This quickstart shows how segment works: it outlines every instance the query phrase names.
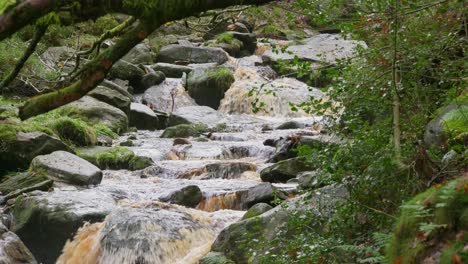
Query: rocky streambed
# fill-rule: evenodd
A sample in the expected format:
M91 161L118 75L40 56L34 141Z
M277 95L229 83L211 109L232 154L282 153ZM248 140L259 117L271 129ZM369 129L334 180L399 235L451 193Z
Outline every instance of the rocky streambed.
M45 170L55 181L52 189L26 193L8 203L5 212L13 217L10 229L16 233L39 263L199 263L212 263L213 258L219 261L227 256L238 263L247 263L246 252L241 252L236 236L245 231L240 223L248 223L248 217L261 215L269 235L273 235L285 220L288 213L277 207L273 209L275 199L287 200L297 195L298 189L313 183L313 172L317 169L297 158L291 148L300 144L340 144L332 136L321 133L321 119L300 111L292 111L288 103L302 103L314 98L325 97L321 91L293 78L279 77L269 64L280 55L269 52L236 58L230 56L220 48L208 48L186 45L172 45L162 48L157 64L145 65L146 72L135 66L144 48L138 47L114 67L111 76L114 80L105 82L100 88L73 104L73 109L82 109L91 118L99 119L118 133L125 121L138 129L124 134L116 140L97 138L103 146L77 149L81 157L89 157L117 146L123 146L144 160L131 158L133 164L129 168L106 166L97 158L91 163L71 158L69 152L60 151L33 159L32 170ZM304 60L317 60L317 54L327 52L326 63L349 56L356 43L325 33L292 49ZM267 106L254 114L253 103L256 97ZM321 195L342 196L344 191L337 187L331 191L324 191ZM30 255L24 260L11 263L36 263ZM251 89L259 89L257 97L249 96ZM241 228L239 232L229 235L229 228ZM335 45L341 52L330 51L330 45ZM182 60L188 62L182 66L176 63ZM132 96L129 91L130 86L135 87ZM288 54L283 59L294 59ZM209 253L213 249L222 253Z

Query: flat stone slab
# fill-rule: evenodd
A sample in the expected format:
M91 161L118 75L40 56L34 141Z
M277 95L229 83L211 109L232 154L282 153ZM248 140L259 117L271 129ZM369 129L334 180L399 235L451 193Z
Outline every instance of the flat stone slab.
M102 173L99 168L87 161L71 153L63 151L57 151L47 155L38 156L31 162L31 170L37 172L44 173L49 177L57 181L63 182L76 185L95 185L100 183L102 179Z

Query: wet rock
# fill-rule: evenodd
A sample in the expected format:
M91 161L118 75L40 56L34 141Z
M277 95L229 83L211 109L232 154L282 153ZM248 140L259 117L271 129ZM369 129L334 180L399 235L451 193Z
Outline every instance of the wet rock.
M81 117L87 118L90 122L100 122L106 125L114 131L114 132L119 133L126 131L128 124L128 119L126 114L121 110L115 107L103 102L89 96L85 96L80 99L64 106L59 108Z
M142 99L143 103L150 106L154 110L155 110L167 113L171 113L177 110L182 107L188 106L192 106L196 105L195 101L189 96L182 84L180 79L168 78L160 84L152 87L145 91Z
M203 124L213 129L217 125L221 123L226 123L226 117L221 113L209 107L205 106L184 106L186 107L181 107L176 110L171 117L169 121L169 125L186 124Z
M0 263L11 264L37 264L37 262L32 254L28 248L24 244L17 235L10 231L2 224L0 224Z
M202 179L236 179L241 177L244 172L249 171L253 171L255 172L257 168L255 164L244 162L223 162L221 163L215 163L206 165L205 168L207 175Z
M143 70L136 65L128 62L124 60L120 60L115 64L114 64L109 73L109 77L113 79L120 79L128 81L132 87L137 88L141 85L141 81L145 73Z
M33 132L27 133L19 132L14 126L6 125L1 125L0 130L0 170L7 170L24 169L28 168L31 161L38 155L45 155L60 150L73 152L70 148L58 139L42 132Z
M258 216L274 208L270 205L265 203L257 203L248 210L245 214L242 219L244 220L250 218Z
M234 77L232 72L228 68L224 67L215 67L217 68L196 69L189 74L187 81L188 92L191 97L194 98L197 104L212 107L210 108L217 109L219 106L220 102L224 97L225 92L229 89L231 85L234 81Z
M244 246L250 242L252 237L264 237L265 241L276 237L280 234L285 236L290 232L294 230L294 227L288 225L289 220L295 215L299 215L310 214L311 219L318 219L330 217L335 213L336 204L341 201L348 195L345 187L341 186L329 186L323 188L309 196L306 195L297 197L290 200L286 201L284 205L280 205L256 217L250 218L244 220L233 224L226 228L219 234L212 247L212 251L222 253L227 257L239 264L256 263L256 259L251 259L249 255L249 247ZM314 228L314 232L323 232L324 228L321 225ZM273 249L259 248L257 256L262 255L264 251Z
M141 130L153 130L160 129L164 128L164 124L161 124L157 115L147 106L142 104L136 103L132 103L130 106L130 115L129 113L130 126L135 127Z
M438 114L426 127L424 137L425 144L429 147L435 146L440 148L444 148L457 141L461 144L466 146L468 139L466 131L468 130L468 123L466 117L468 110L468 95L465 93L457 98L449 105L438 110Z
M173 192L167 196L160 199L161 201L170 203L175 204L182 205L188 207L194 208L202 201L203 197L202 193L199 187L195 185L190 185L182 188Z
M166 77L164 73L160 71L156 71L156 72L149 73L143 76L141 82L141 89L140 89L135 92L143 92L149 88L153 86L157 85L161 83L165 80Z
M222 253L216 252L210 252L210 253L203 257L199 262L199 264L234 264L236 263L231 260L227 259Z
M279 130L296 129L300 129L305 127L306 126L302 123L295 121L288 121L282 124L275 128Z
M196 125L182 124L180 125L174 126L166 128L161 136L161 138L181 138L196 137L207 131L206 127L202 125Z
M182 77L184 73L189 74L193 69L194 68L188 66L178 65L166 63L157 63L153 65L152 64L151 68L156 71L160 71L164 73L167 77L172 78L180 78Z
M275 197L283 200L288 199L286 195L271 184L269 183L262 183L258 185L250 188L249 188L247 192L243 194L243 196L241 199L243 204L243 208L249 208L258 203L264 203L271 204Z
M271 50L266 51L262 56L263 61L266 63L273 63L280 59L284 61L293 61L296 55L300 61L324 62L329 63L335 63L336 61L351 57L355 54L356 50L355 49L359 46L367 47L365 43L361 41L347 40L343 39L341 36L333 34L320 34L311 38L303 40L306 43L302 45L293 45L288 47L284 53L276 53Z
M152 57L150 49L148 48L146 44L141 43L137 45L128 52L121 60L127 61L127 62L138 65L139 64L143 64L147 65L153 63L153 57Z
M121 110L125 113L128 113L130 109L131 98L123 94L118 90L109 88L104 86L98 86L90 92L89 91L88 96L90 96L100 101L104 102L117 108Z
M309 171L314 169L313 165L308 163L300 158L294 158L290 159L284 160L264 169L260 172L260 176L263 182L287 182L289 179L294 178L301 172L305 171Z
M321 170L314 170L316 171L311 171L303 172L299 173L297 177L299 185L300 188L305 189L314 189L318 188L323 187L332 183L331 175Z
M83 230L83 232L95 232L91 241L84 241L76 240L64 250L71 253L76 251L75 246L78 248L82 247L87 243L91 243L96 246L95 255L87 256L89 263L186 263L194 260L194 255L190 255L192 249L209 247L214 235L209 228L207 219L202 216L196 217L194 212L178 206L155 203L148 203L137 206L120 208L114 211L107 217L105 222L97 228ZM71 260L64 254L61 258L64 263ZM75 260L79 263L80 259L78 255Z
M275 163L280 161L283 160L292 158L297 157L297 152L293 151L298 145L298 141L290 137L284 138L282 137L278 139L269 139L264 142L264 145L275 147L275 152L273 156L269 159L268 158L267 163Z
M218 48L196 47L177 45L170 45L162 48L157 58L157 62L174 63L182 61L189 63L209 63L214 62L218 64L222 64L228 60L228 56L223 50Z
M54 180L76 185L92 185L99 184L102 179L102 173L100 169L87 161L71 153L63 151L57 151L50 154L38 156L31 161L30 171L46 175Z
M79 156L85 159L101 169L106 170L123 170L121 169L130 170L140 170L150 166L154 164L151 158L136 155L133 151L127 148L121 147L93 147L89 148L83 148L79 149Z
M251 33L231 32L227 32L230 34L236 39L242 42L243 46L242 49L246 51L245 55L252 55L255 51L257 47L257 39L255 34Z
M110 195L94 190L87 189L80 191L72 190L68 191L64 190L56 190L50 193L36 191L31 193L27 196L20 197L16 199L13 210L13 214L15 221L12 231L16 233L35 256L39 263L54 263L60 254L64 245L67 240L72 238L75 231L87 221L91 222L102 221L108 213L110 213L116 205L115 201Z
M190 141L184 138L176 138L177 139L174 139L173 143L174 147L176 145L190 145L191 143Z

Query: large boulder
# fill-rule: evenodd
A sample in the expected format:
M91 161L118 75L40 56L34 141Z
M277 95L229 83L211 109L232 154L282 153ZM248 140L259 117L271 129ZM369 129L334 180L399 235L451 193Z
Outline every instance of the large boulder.
M0 223L0 263L9 264L37 264L37 262L32 254L28 248L24 244L17 235L7 229L4 225Z
M129 118L131 127L135 127L142 130L150 130L163 129L166 125L160 122L158 117L152 109L145 105L137 103L132 103L130 106L130 111Z
M81 191L71 190L56 190L50 193L37 191L17 198L13 208L13 214L15 221L12 231L16 233L30 250L40 263L49 264L55 263L63 248L67 240L72 238L74 233L86 222L93 222L102 221L106 215L110 213L116 205L114 199L108 194L100 192L94 189L86 189Z
M299 117L308 116L310 115L301 109L296 111L291 108L290 103L299 104L306 102L310 102L311 98L316 99L324 98L325 94L318 89L311 87L304 83L295 79L289 78L283 78L269 81L259 76L259 74L253 70L242 68L244 69L236 71L236 81L232 84L230 89L225 93L224 98L221 102L218 110L224 113L231 114L256 114L264 116L285 117ZM260 104L264 104L264 107L260 107Z
M119 133L126 131L128 127L128 119L126 114L121 110L115 107L89 96L85 96L80 99L76 101L61 107L62 110L76 116L82 117L92 122L100 122L106 125L114 131L114 132Z
M279 235L277 234L287 235L296 231L293 226L288 225L289 221L295 216L306 215L312 219L322 217L331 217L335 212L337 203L343 200L347 195L346 187L340 186L328 186L311 195L303 195L287 201L277 207L255 217L249 218L231 225L223 230L218 236L212 246L212 251L222 253L228 258L233 260L238 264L259 263L255 260L267 250L275 250L268 246L256 243L258 249L255 257L250 255L250 245L252 237L261 237L266 241L273 239ZM312 232L323 232L323 227L316 226Z
M258 203L264 203L271 204L277 198L284 200L288 197L280 190L271 184L269 183L262 183L258 185L250 188L245 192L243 193L241 197L242 209L247 209L253 206Z
M123 93L120 92L120 90L114 89L109 88L104 86L98 86L90 92L87 94L90 96L101 101L111 105L121 110L126 113L128 113L130 109L131 98L130 98Z
M209 219L191 210L178 206L159 203L143 203L136 206L126 206L113 211L106 219L104 223L86 227L78 234L77 238L91 234L86 240L75 239L65 247L64 252L60 259L59 263L190 263L197 260L196 254L191 250L196 249L202 250L212 243L214 235L209 226ZM76 249L85 248L90 244L94 246L90 252L80 252ZM199 255L203 255L204 251L198 251Z
M136 65L140 64L144 64L147 65L153 63L153 58L151 54L151 52L147 45L143 43L137 45L128 52L122 59L123 60Z
M188 92L191 97L194 98L197 104L212 107L210 108L217 109L219 106L220 102L224 97L225 92L229 89L231 85L234 81L234 77L232 72L228 68L224 67L216 67L212 68L196 69L188 75L187 84Z
M106 79L99 85L115 90L116 90L125 96L131 99L133 98L131 89L130 88L128 85L128 82L122 80L118 80L110 81Z
M63 151L57 151L50 154L38 156L31 161L30 171L40 174L44 174L56 181L77 185L95 185L100 183L102 179L102 171L94 165L83 159L71 153Z
M438 110L435 117L426 127L424 138L425 144L429 147L435 146L438 147L446 147L452 143L459 141L460 143L466 145L468 141L468 99L468 93L465 93L457 98L449 105Z
M160 112L170 113L180 108L180 107L196 105L195 101L189 96L182 84L180 79L168 78L160 84L152 87L146 90L141 100L147 105L151 106L153 110L162 111Z
M187 64L192 63L213 63L221 64L225 63L228 59L227 53L221 49L217 48L200 47L177 45L170 45L163 47L157 57L157 62L173 63L177 63L184 62Z
M70 148L58 139L42 132L36 132L24 133L19 131L18 127L10 125L0 125L0 171L5 170L24 169L28 168L29 164L36 156L48 154L60 150L73 152Z
M167 76L165 77L174 78L182 78L185 72L185 74L189 74L193 69L192 67L188 66L180 65L165 63L157 63L151 66L153 70L162 72Z
M226 123L227 120L225 115L209 107L205 106L186 106L179 108L174 112L169 120L169 125L171 126L181 124L203 124L211 128L215 127L219 124Z
M262 56L264 63L273 63L279 60L288 61L292 61L297 57L299 61L305 61L330 63L334 63L339 60L345 59L351 57L356 54L356 49L358 46L367 47L365 43L361 41L347 40L336 34L320 34L311 38L303 40L304 44L289 46L285 52L276 52L272 50L266 51Z
M257 203L248 210L243 217L243 220L254 217L258 216L274 208L270 205L266 203Z
M300 172L309 171L315 169L313 165L301 158L293 158L291 159L283 160L275 164L264 169L260 172L260 176L262 181L276 183L280 182L284 183L291 179L296 177Z

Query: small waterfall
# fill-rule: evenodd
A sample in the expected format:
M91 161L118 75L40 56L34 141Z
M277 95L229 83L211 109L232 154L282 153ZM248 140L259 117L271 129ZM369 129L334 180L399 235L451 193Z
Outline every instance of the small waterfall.
M197 209L208 212L212 212L220 210L228 209L235 210L241 210L242 206L241 201L243 194L242 190L238 192L231 193L215 194L204 198L197 207Z

